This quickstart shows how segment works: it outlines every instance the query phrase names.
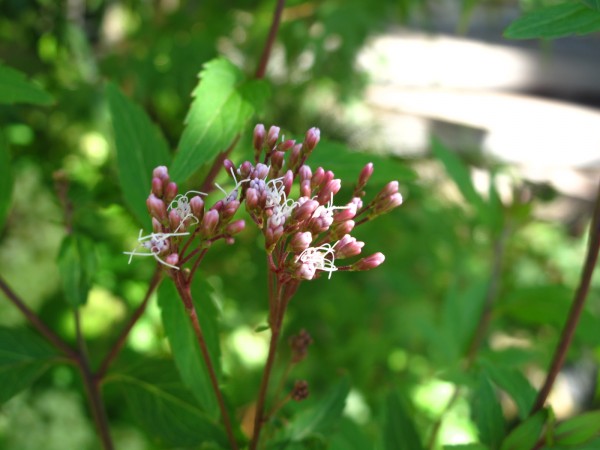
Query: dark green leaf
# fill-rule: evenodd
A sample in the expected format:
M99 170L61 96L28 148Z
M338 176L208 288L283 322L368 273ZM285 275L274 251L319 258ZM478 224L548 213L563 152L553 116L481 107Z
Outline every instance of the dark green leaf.
M147 211L146 201L151 187L152 172L155 167L169 164L170 158L167 144L159 129L153 124L143 110L132 102L113 84L108 84L106 90L112 119L119 172L119 177L125 200L140 223L148 225L150 221L150 217Z
M591 8L596 9L594 10L600 11L600 0L581 0L584 4Z
M448 445L443 446L443 450L489 450L489 448L484 445L477 443L470 443L470 444Z
M517 405L519 413L519 416L522 420L528 416L537 394L536 391L522 373L517 370L502 368L483 361L481 362L487 374L496 385L510 395Z
M370 439L366 436L358 425L353 421L347 418L342 418L338 424L337 431L333 437L329 445L328 450L366 450L373 449L374 446Z
M566 36L574 34L587 34L600 30L600 12L589 7L584 4L576 2L568 2L542 8L525 14L514 22L505 30L504 34L505 38L518 39L547 38L554 38Z
M478 385L473 393L472 400L472 417L478 428L481 442L488 445L492 449L498 449L505 435L505 423L501 407L492 385L485 375L481 373Z
M24 74L10 67L0 64L0 104L26 103L35 104L49 104L53 102L52 96L35 84L27 80Z
M264 81L256 80L245 81L242 72L227 60L220 58L206 63L200 75L200 81L193 93L194 100L186 118L186 127L180 139L178 152L175 156L171 170L172 177L179 182L184 181L204 164L212 160L218 153L227 149L233 141L237 134L241 133L249 120L255 112L255 107L261 108L261 104L269 94Z
M484 217L486 212L486 206L483 200L475 190L468 168L455 153L448 149L437 139L432 139L432 152L443 164L448 174L457 186L465 200L469 203Z
M4 403L17 393L30 385L47 370L53 358L57 356L56 350L39 337L26 329L13 329L5 327L0 327L0 403Z
M96 267L96 258L94 246L91 240L82 235L72 234L66 236L63 240L58 257L58 265L66 301L73 307L76 308L85 304L87 300L88 293L91 287Z
M344 408L346 399L350 389L350 381L346 378L342 378L329 392L326 396L319 401L315 406L299 414L291 425L290 434L291 441L302 441L314 434L323 434L331 431L332 427L338 423Z
M384 410L384 423L383 427L384 447L385 450L422 450L423 446L411 417L406 410L398 394L391 392L387 397Z
M203 443L212 441L226 448L227 442L226 437L219 424L215 422L194 402L193 397L182 385L175 369L170 361L147 361L125 372L112 374L108 380L120 387L134 417L147 432L161 441L168 446L198 446Z
M162 284L158 292L158 302L161 309L163 322L171 347L176 366L186 387L193 393L204 410L214 417L218 415L218 403L211 382L210 377L191 323L182 301L177 292L173 283L169 281ZM211 357L212 363L216 371L220 374L220 359L218 335L217 311L208 294L208 286L200 281L194 284L192 292L194 303L202 329Z
M531 450L539 439L545 424L548 414L547 410L542 410L523 422L508 435L502 444L501 450Z
M259 333L267 330L270 329L270 326L266 324L265 325L261 325L256 327L254 331L254 332Z
M322 139L314 151L308 159L308 163L314 168L321 166L326 170L332 170L337 178L343 179L350 187L355 183L362 169L368 162L372 162L374 166L374 171L370 181L371 184L384 184L392 180L405 181L415 180L416 176L414 171L394 158L361 152L354 151L344 144L337 142Z
M558 425L555 430L554 435L556 445L573 446L584 444L600 434L600 411L592 411L570 419Z
M13 184L8 146L5 138L0 132L0 230L2 229L9 211L11 201Z

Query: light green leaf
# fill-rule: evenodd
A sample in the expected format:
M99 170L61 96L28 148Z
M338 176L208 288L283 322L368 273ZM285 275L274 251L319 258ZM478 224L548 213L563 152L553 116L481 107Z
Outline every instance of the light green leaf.
M94 246L91 240L84 236L73 234L66 236L63 240L58 257L58 265L66 301L73 307L76 308L85 304L87 300L88 293L91 287L96 266L96 258Z
M12 194L13 183L8 146L4 135L0 133L0 231L3 228L10 206Z
M541 410L533 416L528 418L510 433L502 443L501 450L531 450L540 438L548 415L548 410Z
M384 423L383 427L384 447L385 450L423 450L423 446L412 419L406 410L398 394L392 392L387 397L384 409Z
M576 2L567 2L559 4L545 7L525 14L521 17L513 22L504 32L504 37L512 39L555 38L576 34L582 35L594 32L600 30L600 12L589 7L584 4Z
M228 446L226 437L219 424L214 421L194 402L193 397L182 385L175 369L170 361L148 360L125 372L112 374L108 380L120 387L134 417L147 432L154 437L159 439L165 446L174 447L198 446L212 441L224 447Z
M472 417L478 428L480 440L492 449L498 449L505 435L505 423L501 407L492 385L485 375L481 373L478 384L473 394L471 402L472 404Z
M204 410L212 417L217 417L219 413L217 400L204 359L200 350L199 344L184 306L173 283L169 281L163 282L158 292L158 303L161 309L163 324L170 343L176 366L185 385L195 396ZM217 309L208 295L209 286L201 281L195 282L192 288L195 306L206 343L210 353L213 365L218 375L220 372L220 356L218 334ZM201 276L195 279L200 280Z
M161 132L150 120L144 111L125 96L120 91L114 84L108 84L106 89L112 120L119 172L119 177L125 200L137 219L142 224L149 225L150 217L147 211L146 200L151 188L152 170L159 165L169 165L170 157L167 144Z
M577 416L559 424L556 428L554 433L554 437L556 445L572 446L576 446L584 444L600 434L600 411L593 411Z
M519 417L523 419L527 417L535 400L537 393L522 373L517 370L501 368L484 360L482 363L485 372L492 381L509 395L510 395L517 405L519 413Z
M52 347L37 335L25 329L13 329L6 327L0 327L0 403L4 403L17 393L30 385L46 371L57 354L53 347Z
M53 102L52 96L35 84L27 80L25 75L21 72L7 66L0 64L0 104L6 104L25 103L46 105Z
M269 93L268 87L264 81L256 80L245 81L241 71L227 60L220 58L206 63L200 75L200 81L193 93L194 100L186 118L186 127L181 137L171 170L171 176L179 182L184 181L204 164L212 160L218 153L227 149L237 134L241 133L256 110L261 108Z

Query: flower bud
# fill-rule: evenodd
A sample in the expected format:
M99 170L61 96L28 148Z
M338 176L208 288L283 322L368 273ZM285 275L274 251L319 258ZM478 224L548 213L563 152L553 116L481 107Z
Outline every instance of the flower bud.
M292 148L295 144L295 140L286 140L278 145L276 148L278 151L285 152Z
M181 223L181 218L176 210L172 209L168 214L169 224L170 224L171 230L178 230ZM186 230L182 230L180 231L184 231Z
M205 235L209 236L213 235L219 223L219 214L217 210L212 209L205 213L202 223L202 230Z
M251 173L253 169L253 168L252 164L248 161L244 161L241 165L239 170L239 174L243 180L244 179L247 178Z
M397 192L387 197L382 198L373 204L373 209L370 215L371 218L386 213L399 206L403 203L403 199L400 193Z
M311 218L313 214L319 206L319 203L315 200L309 199L301 205L299 207L295 208L292 214L292 220L297 222L301 222Z
M162 233L163 231L163 229L161 223L154 217L152 217L152 228L154 233Z
M341 222L349 220L354 218L356 214L357 210L356 204L351 202L343 209L341 209L335 213L333 217L335 222Z
M267 176L269 171L269 167L267 165L260 163L258 163L255 168L254 172L253 177L256 178L264 180Z
M163 198L167 204L168 203L169 203L177 196L178 190L177 184L173 182L169 182L166 187L164 191L164 195Z
M152 192L149 196L146 201L149 213L160 221L162 222L167 220L167 209L164 201L156 197Z
M385 261L385 257L382 253L378 252L377 253L361 259L351 266L350 270L355 271L360 271L369 270L379 266Z
M229 159L225 159L223 162L223 166L227 174L230 176L235 172L235 167L234 163L230 160Z
M315 277L316 273L316 268L315 264L311 263L300 263L297 267L294 273L295 276L300 279L311 280Z
M200 221L202 220L204 213L204 201L201 197L196 195L190 199L189 204L192 212L195 217Z
M324 181L325 177L325 172L323 168L322 167L318 167L314 172L312 177L311 180L311 187L314 188L320 185Z
M308 152L312 152L318 143L320 139L320 130L317 128L313 127L306 132L304 144Z
M259 152L261 151L264 144L266 133L266 132L265 128L263 124L257 124L255 127L253 134L253 146L256 151Z
M268 133L267 138L267 145L270 151L275 145L279 137L280 127L275 126L271 126Z
M333 224L329 231L329 236L331 240L336 240L351 232L355 226L355 221L351 220L347 220L342 222L336 223Z
M302 180L300 184L300 195L304 197L310 197L312 192L310 180Z
M290 247L292 251L296 253L300 253L308 248L312 242L312 234L308 231L304 232L298 232L293 235L290 241Z
M271 173L272 173L274 177L276 177L278 172L282 168L284 160L284 153L280 151L274 151L271 155Z
M151 191L156 197L161 198L162 198L163 194L163 182L160 178L156 177L152 177L152 186Z
M294 178L293 172L289 169L284 175L282 180L283 184L283 192L285 193L286 197L289 196L293 182Z
M354 256L360 254L362 249L364 245L364 242L358 241L353 237L348 234L346 234L336 243L335 248L335 255L337 259L342 259Z
M388 197L398 192L398 182L396 181L392 181L388 183L387 183L381 191L377 194L376 199L380 199Z
M245 220L241 219L228 224L225 228L225 232L226 234L231 236L240 233L245 227Z
M289 168L290 166L293 170L294 169L301 163L300 161L300 157L302 150L302 144L296 144L293 148L290 153L289 162Z
M223 221L226 221L230 219L234 216L238 209L241 203L237 200L233 200L224 205L224 206L221 212L221 217Z
M153 171L152 177L154 178L158 178L165 183L169 183L169 179L168 170L166 166L157 166Z
M245 200L247 209L252 210L258 208L259 204L259 197L256 189L252 188L247 188L246 193Z
M298 174L301 181L305 181L306 180L310 181L312 177L312 171L309 165L304 165L299 168Z
M341 188L341 179L335 179L330 181L329 181L319 193L317 197L317 201L322 205L324 205L328 203L334 195L338 193Z
M372 175L374 170L373 165L370 161L369 163L365 165L361 172L359 176L358 183L356 189L357 190L362 190L366 185L368 181Z
M179 255L176 253L171 253L164 259L165 263L172 266L176 266L178 264L179 260Z
M274 228L272 227L267 227L265 231L265 246L268 251L273 251L272 250L275 245L279 240L283 234L283 226L279 226Z

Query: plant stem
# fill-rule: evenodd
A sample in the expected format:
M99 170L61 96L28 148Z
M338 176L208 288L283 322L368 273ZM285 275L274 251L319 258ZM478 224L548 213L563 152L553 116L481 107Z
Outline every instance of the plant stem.
M285 0L278 0L276 6L271 26L259 64L255 74L255 78L259 79L263 78L265 74L268 61L270 57L271 52L279 27L283 10L285 4Z
M121 332L115 343L114 343L109 352L104 358L95 374L95 379L99 382L103 379L110 366L122 349L130 332L144 312L152 294L160 284L162 280L162 269L158 266L151 280L144 298L141 304L137 308Z
M551 365L543 385L539 392L530 414L533 415L543 407L551 390L556 378L564 363L569 348L575 333L581 314L583 310L600 250L600 184L596 199L594 211L591 224L587 252L579 285L575 293L571 308L553 357Z
M104 405L100 393L98 381L91 370L89 362L85 343L81 329L81 324L79 310L75 308L74 313L78 351L77 365L83 380L87 396L89 400L91 412L104 450L114 450L114 445L109 430L108 421Z
M236 442L231 421L221 392L216 374L197 314L192 298L189 285L185 282L185 277L182 273L178 273L174 279L178 291L184 303L186 313L190 319L205 363L207 368L213 389L215 393L228 439L233 450L239 450Z

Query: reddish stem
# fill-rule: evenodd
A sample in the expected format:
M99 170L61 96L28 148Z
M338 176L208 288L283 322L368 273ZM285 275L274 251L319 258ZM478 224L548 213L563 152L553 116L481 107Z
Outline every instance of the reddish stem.
M255 74L256 79L260 79L264 77L266 69L275 40L281 20L281 16L285 5L285 0L278 0L276 6L271 26L259 64Z

